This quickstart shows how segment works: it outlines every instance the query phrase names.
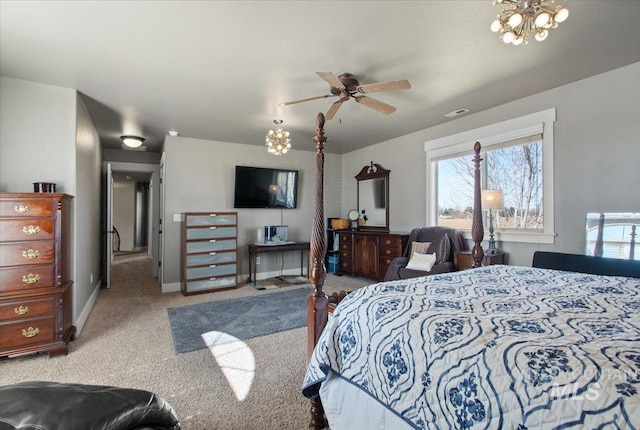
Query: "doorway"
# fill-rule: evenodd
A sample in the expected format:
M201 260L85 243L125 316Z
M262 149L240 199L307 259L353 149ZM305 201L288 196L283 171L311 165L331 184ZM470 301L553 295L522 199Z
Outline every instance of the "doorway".
M113 226L113 254L120 255L127 253L137 253L146 252L149 248L149 236L150 194L150 173L113 172L113 216L112 220Z
M159 274L160 263L159 232L160 219L159 196L159 166L152 164L117 162L104 162L105 177L105 198L103 223L104 227L103 260L104 287L109 288L111 267L114 257L114 252L119 247L119 251L146 252L152 257L152 276L157 278Z

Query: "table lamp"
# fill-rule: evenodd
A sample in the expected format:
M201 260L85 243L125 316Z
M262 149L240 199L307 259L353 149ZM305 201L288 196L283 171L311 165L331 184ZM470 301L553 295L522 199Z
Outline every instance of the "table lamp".
M487 190L481 190L481 199L482 209L488 210L489 214L489 234L490 232L489 246L485 253L490 254L496 254L501 251L495 247L494 234L493 220L492 209L503 209L503 195L501 190Z

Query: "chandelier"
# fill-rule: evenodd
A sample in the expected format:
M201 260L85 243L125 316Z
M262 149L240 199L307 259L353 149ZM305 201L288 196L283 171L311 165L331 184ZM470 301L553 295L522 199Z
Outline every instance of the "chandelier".
M558 24L566 20L569 14L568 8L561 6L554 6L555 0L493 0L494 5L501 4L511 6L511 8L504 8L490 26L493 32L500 33L501 40L505 43L511 43L515 45L527 44L529 38L533 37L538 41L542 41L546 39L550 28L557 28Z
M282 129L281 125L283 121L279 119L273 120L276 125L276 130L269 130L266 136L266 143L269 152L275 155L281 155L286 153L291 147L289 132Z

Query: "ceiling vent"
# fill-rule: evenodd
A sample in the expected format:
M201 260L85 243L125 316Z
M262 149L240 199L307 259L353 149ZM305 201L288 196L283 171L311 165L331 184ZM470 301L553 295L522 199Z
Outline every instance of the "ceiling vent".
M469 112L470 110L465 108L461 108L461 109L456 110L446 114L444 116L449 118L458 116L459 115Z

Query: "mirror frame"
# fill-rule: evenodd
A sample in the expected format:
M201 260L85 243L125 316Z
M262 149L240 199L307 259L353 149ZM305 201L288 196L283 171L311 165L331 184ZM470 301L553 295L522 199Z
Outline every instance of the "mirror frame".
M385 169L379 164L371 162L369 166L365 166L355 177L357 184L357 209L359 214L361 213L360 198L360 181L372 180L378 178L385 178L385 226L379 226L359 226L358 230L384 231L389 232L389 201L390 189L389 182L390 170Z

